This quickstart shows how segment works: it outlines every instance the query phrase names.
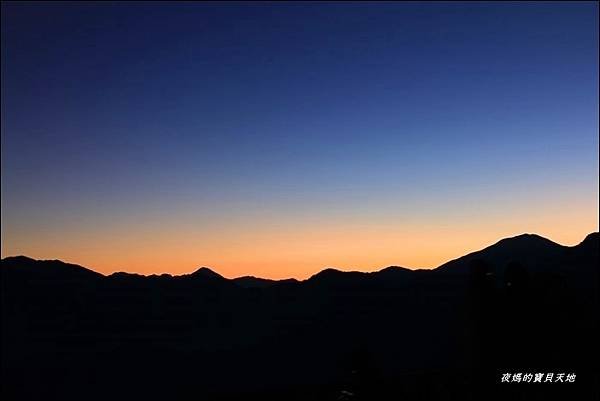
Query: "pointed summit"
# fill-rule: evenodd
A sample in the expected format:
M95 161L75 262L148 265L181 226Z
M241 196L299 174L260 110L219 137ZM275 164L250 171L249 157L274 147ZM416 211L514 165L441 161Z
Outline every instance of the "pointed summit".
M201 267L189 275L193 277L216 278L221 279L225 279L224 277L207 267Z

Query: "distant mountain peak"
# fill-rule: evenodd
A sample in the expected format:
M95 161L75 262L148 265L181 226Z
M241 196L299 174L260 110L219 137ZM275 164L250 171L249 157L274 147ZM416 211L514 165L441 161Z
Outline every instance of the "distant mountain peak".
M473 261L478 260L482 260L491 263L495 274L503 274L504 269L508 263L515 261L527 266L530 269L536 269L544 265L548 265L546 261L551 260L556 262L561 255L563 251L568 249L569 247L556 243L551 240L536 234L526 233L502 239L495 243L487 247L447 262L434 270L467 274L468 268Z
M342 275L344 272L340 270L333 268L326 268L311 276L308 280L313 280L318 278L327 277L332 277Z
M35 262L36 260L32 258L22 255L15 255L17 256L12 256L6 257L2 259L3 261L12 262Z
M542 243L546 244L559 245L549 239L534 233L525 233L511 237L505 238L500 240L495 244L518 243L538 243L542 244Z
M215 278L224 279L224 277L207 267L201 267L197 269L197 270L190 274L190 276L197 277L202 277Z
M253 276L247 276L243 276L232 279L239 286L245 288L264 288L269 286L277 282L274 280L261 278Z
M393 272L410 272L413 270L398 266L389 266L387 267L382 269L378 272L376 273Z

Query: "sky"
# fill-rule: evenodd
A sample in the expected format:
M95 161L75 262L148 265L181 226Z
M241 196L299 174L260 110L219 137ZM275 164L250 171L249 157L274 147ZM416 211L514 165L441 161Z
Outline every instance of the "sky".
M598 228L598 2L463 3L91 3L2 3L1 179L2 257L21 254L40 259L58 259L77 263L106 274L116 271L182 274L207 266L227 277L250 275L272 278L306 278L326 267L371 272L393 264L410 268L431 268L509 236L533 232L565 245L574 245Z

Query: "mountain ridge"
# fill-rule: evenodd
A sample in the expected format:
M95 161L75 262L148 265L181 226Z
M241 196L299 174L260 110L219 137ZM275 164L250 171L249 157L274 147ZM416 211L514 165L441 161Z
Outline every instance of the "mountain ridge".
M77 269L83 269L98 276L116 278L120 277L139 278L157 277L166 278L183 278L187 277L202 278L231 281L243 287L265 287L279 283L310 282L318 279L347 276L364 277L375 274L394 274L400 272L430 271L431 272L448 270L458 264L463 264L477 258L485 258L487 253L499 254L498 250L518 255L524 251L529 251L533 248L544 248L549 249L554 248L551 252L574 249L599 240L599 232L593 232L586 235L584 239L576 245L570 246L562 245L540 235L531 233L525 233L511 237L503 238L488 246L448 261L434 268L426 269L414 269L397 266L389 266L373 271L342 270L337 268L331 267L323 269L303 280L293 278L275 279L266 278L249 275L231 278L226 278L208 267L201 267L192 272L178 275L172 275L167 273L146 275L138 273L132 273L121 271L106 275L83 266L56 259L44 260L37 260L24 255L9 256L1 259L3 266L16 264L20 266L38 264L47 265L51 264L72 270Z
M365 394L355 400L377 400L378 391L412 400L443 380L443 395L451 385L462 399L473 399L470 392L482 378L469 372L493 371L508 366L536 366L542 371L552 371L558 365L578 372L577 381L585 381L584 370L595 364L594 348L597 343L598 233L592 233L576 246L565 247L532 235L502 240L431 270L412 270L393 265L375 272L349 272L328 268L303 281L262 279L248 276L228 280L206 267L178 277L166 274L145 276L121 272L105 276L79 266L58 261L36 261L27 257L4 258L0 265L0 295L3 399L48 399L47 388L56 388L62 399L85 399L92 387L96 399L261 399L336 399L350 384ZM548 395L531 399L564 399L569 397L552 397L561 386L548 386ZM500 386L498 400L511 398Z

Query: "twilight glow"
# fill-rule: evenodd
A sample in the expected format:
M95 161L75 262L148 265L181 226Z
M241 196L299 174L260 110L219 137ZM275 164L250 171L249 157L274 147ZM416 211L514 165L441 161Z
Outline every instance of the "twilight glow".
M2 4L2 257L21 254L40 259L62 259L105 273L117 271L182 274L206 265L227 277L251 275L273 278L309 276L326 267L370 271L393 264L413 268L433 267L509 236L533 232L565 245L573 245L598 228L598 8L597 2L532 3L437 3L434 8L426 3L178 4Z

